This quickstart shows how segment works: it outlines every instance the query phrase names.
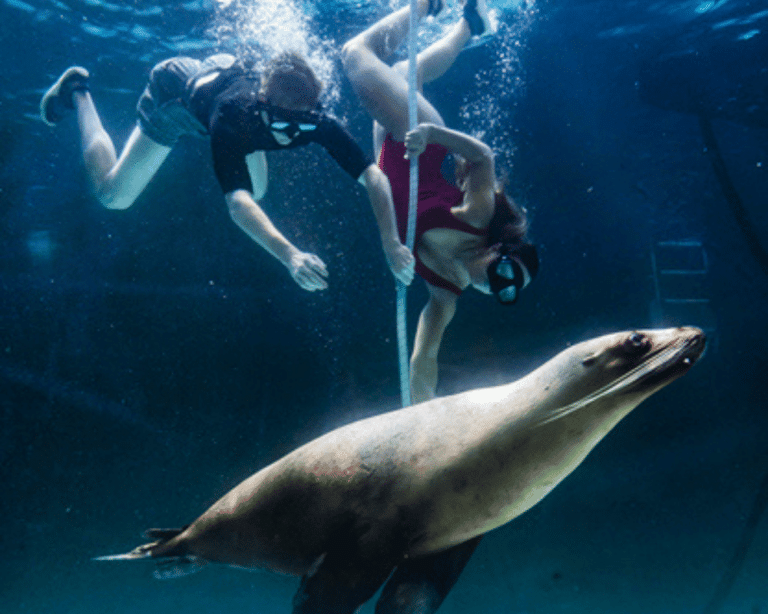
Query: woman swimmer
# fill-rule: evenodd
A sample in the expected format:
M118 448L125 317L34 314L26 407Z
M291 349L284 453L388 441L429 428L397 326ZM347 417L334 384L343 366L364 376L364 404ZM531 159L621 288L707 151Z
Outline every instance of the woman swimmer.
M492 151L486 144L464 133L449 129L438 112L421 94L421 84L436 79L446 72L470 38L491 29L483 0L466 0L462 19L440 40L417 56L418 126L408 133L408 61L388 65L383 61L397 49L408 33L410 9L406 7L386 17L346 43L342 52L344 67L356 93L374 120L374 145L379 154L379 165L390 180L401 239L405 237L408 203L409 157L419 156L419 188L415 245L416 271L427 283L429 298L419 317L411 362L411 392L414 403L434 398L438 379L437 357L443 334L455 313L458 297L469 285L486 294L494 293L502 304L511 304L537 273L538 260L534 246L525 242L527 220L524 211L498 190ZM441 174L442 161L449 152L457 156L457 187L446 181ZM442 7L442 0L418 0L419 17L438 14Z

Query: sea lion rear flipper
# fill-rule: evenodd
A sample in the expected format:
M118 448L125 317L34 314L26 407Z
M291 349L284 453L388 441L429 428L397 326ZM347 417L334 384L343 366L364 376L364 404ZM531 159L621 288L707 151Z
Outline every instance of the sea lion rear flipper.
M376 606L376 614L434 614L456 582L473 553L482 536L479 536L440 553L414 559L409 559L399 565L385 586Z
M206 563L196 557L187 555L185 556L175 556L157 560L157 567L152 575L157 579L174 579L195 573L204 567ZM153 557L148 547L156 544L148 544L135 549L128 553L95 557L93 561L125 561L149 558Z
M316 568L302 578L300 586L293 600L293 614L312 614L330 612L337 614L353 614L358 607L373 596L394 567L393 563L384 563L384 557L372 561L364 560L347 552L336 551L327 553Z
M94 561L124 561L144 559L156 559L157 567L153 573L154 577L158 579L172 579L195 573L201 569L207 563L197 557L185 554L177 544L169 544L170 541L182 533L187 527L179 529L150 529L145 532L146 537L155 541L139 546L128 553L95 557Z

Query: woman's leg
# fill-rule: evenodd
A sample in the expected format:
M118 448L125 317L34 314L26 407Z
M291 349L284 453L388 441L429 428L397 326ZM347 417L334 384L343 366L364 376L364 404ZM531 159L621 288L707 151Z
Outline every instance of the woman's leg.
M435 80L444 74L452 65L472 35L467 20L462 17L449 31L446 35L431 45L417 56L417 66L419 85ZM396 65L398 69L407 71L407 62L401 62Z
M132 132L118 160L114 144L104 128L89 92L77 90L72 93L72 101L77 113L82 149L86 170L95 194L104 206L111 209L125 209L132 205L162 164L172 149L157 143L144 134L138 125Z
M345 44L342 51L342 55L345 71L357 95L374 120L378 123L397 140L403 141L408 127L408 87L407 80L400 69L387 65L384 60L388 57L401 45L408 33L410 14L410 7L405 7L381 20ZM420 93L417 98L418 110L418 121L434 123L440 125L444 123L439 113ZM428 8L428 0L419 0L418 7L420 18L426 15Z

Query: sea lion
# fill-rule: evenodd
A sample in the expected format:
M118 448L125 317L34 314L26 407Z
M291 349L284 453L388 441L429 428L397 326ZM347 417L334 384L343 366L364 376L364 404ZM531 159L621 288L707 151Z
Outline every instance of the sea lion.
M267 569L303 577L294 602L294 614L351 614L389 579L377 606L377 613L434 612L451 589L482 535L512 520L536 504L580 464L601 439L640 402L689 370L705 349L705 335L694 327L617 333L596 338L568 348L525 377L511 384L469 391L348 424L311 441L240 483L189 525L179 530L150 530L151 542L126 554L100 557L104 560L156 559L161 565L156 575L167 577L193 571L208 562Z

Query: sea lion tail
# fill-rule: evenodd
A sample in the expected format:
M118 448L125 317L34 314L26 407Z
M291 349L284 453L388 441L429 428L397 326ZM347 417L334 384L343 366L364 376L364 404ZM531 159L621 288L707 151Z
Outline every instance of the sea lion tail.
M124 561L144 559L156 559L157 567L153 573L154 577L158 579L173 579L194 573L203 568L206 563L197 557L179 552L180 548L168 543L182 533L187 527L179 529L150 529L144 533L146 537L155 541L141 545L127 553L94 557L94 561Z

